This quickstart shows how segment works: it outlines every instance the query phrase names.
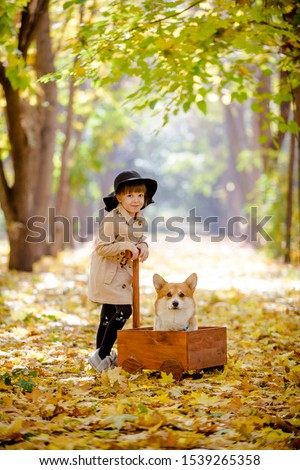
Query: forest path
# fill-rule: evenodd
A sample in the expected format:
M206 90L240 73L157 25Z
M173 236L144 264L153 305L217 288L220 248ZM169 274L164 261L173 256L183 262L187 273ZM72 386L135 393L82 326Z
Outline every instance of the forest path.
M142 324L153 324L153 306L155 294L152 282L153 273L158 272L169 280L183 280L194 270L200 277L196 294L199 323L205 326L227 326L228 363L223 372L217 371L206 372L188 371L179 383L170 376L147 370L132 376L118 368L97 376L87 363L88 355L93 351L100 310L86 298L90 243L74 251L66 251L55 258L45 258L36 264L34 273L11 273L5 268L6 256L5 247L1 246L0 303L0 384L1 402L0 449L193 449L296 449L300 447L299 396L300 371L299 360L299 322L300 302L299 269L270 260L248 246L229 242L211 243L206 239L198 243L186 239L179 243L168 243L163 239L151 243L151 256L141 267L141 310Z

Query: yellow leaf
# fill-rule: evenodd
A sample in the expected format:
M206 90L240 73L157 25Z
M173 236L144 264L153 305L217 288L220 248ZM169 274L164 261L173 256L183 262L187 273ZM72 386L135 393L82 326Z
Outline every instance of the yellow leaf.
M231 399L230 404L231 408L237 409L235 408L241 408L243 405L243 403L240 398L241 397L235 396Z
M5 396L5 395L1 397L1 408L4 404L4 406L8 406L8 407L12 405L13 403L13 397L11 396Z
M162 404L166 404L170 403L170 395L169 397L168 393L164 392L160 392L157 394L159 401L159 403Z
M109 369L108 371L102 371L101 376L100 376L103 383L103 384L111 387L116 389L121 388L124 392L128 387L128 380L124 373L123 372L121 367L117 367L113 369Z
M210 394L192 392L191 397L193 397L193 404L200 404L209 406L213 405L217 402L219 401L219 397L214 395L208 395Z
M146 428L151 432L156 432L159 428L165 424L166 420L164 416L160 413L156 411L154 411L151 413L144 414L139 416L139 419L137 423L137 426L142 428Z
M171 383L175 382L175 378L174 380L173 375L171 371L170 374L166 374L168 373L162 371L161 374L161 378L159 380L160 383L165 384Z
M13 440L20 435L20 432L23 426L24 421L23 419L19 417L8 426L6 425L8 424L0 424L0 440L4 441L7 440Z
M42 392L36 387L34 387L31 393L27 392L25 395L28 400L37 401L40 397L42 394Z
M251 384L247 378L244 378L242 382L242 387L244 390L251 391L255 390L258 388L255 385Z
M102 424L106 427L112 427L120 430L121 428L125 427L126 423L133 421L135 421L138 419L137 416L132 415L128 414L121 414L114 416L110 416L106 418L102 421Z
M268 427L264 429L264 439L269 443L274 443L281 442L281 443L286 439L290 439L291 435L290 433L287 433L283 431L280 429L275 429L275 430L269 427Z
M295 365L297 366L292 367L287 375L287 377L291 382L295 382L296 384L300 384L300 365Z

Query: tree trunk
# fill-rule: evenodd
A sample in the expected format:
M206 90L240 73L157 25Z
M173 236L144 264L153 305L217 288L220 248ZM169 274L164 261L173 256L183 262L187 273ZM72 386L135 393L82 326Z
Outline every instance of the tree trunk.
M231 217L236 217L245 216L245 204L249 193L253 190L256 181L259 175L257 169L253 168L249 171L240 171L237 169L238 165L238 156L240 152L248 147L247 137L245 132L244 115L244 106L233 103L224 107L225 117L225 126L228 139L228 147L229 151L228 166L222 176L221 182L225 189L226 193L227 216L227 220L221 224L227 224ZM239 224L234 224L233 228L236 233L229 233L229 235L237 236L241 233L248 234L249 226L242 225L238 230Z
M291 253L292 230L293 218L293 197L294 175L296 156L297 154L299 163L300 165L300 134L298 131L297 135L291 134L290 152L288 172L288 187L287 200L286 223L286 243L284 260L286 263L290 263L292 258ZM294 118L300 128L300 87L293 90ZM300 183L300 171L298 165L298 210L300 210L300 189L299 191Z
M6 102L6 119L11 151L11 156L14 172L14 182L12 186L8 185L3 163L0 159L0 201L5 217L10 248L9 263L9 268L24 271L32 271L33 263L46 251L46 237L38 243L29 243L27 237L30 233L27 225L30 218L38 216L47 220L52 181L52 163L56 123L56 85L52 83L37 86L36 101L37 105L33 106L22 98L18 89L14 89L6 76L4 63L0 63L0 83L3 89ZM51 43L48 10L48 0L38 0L30 2L23 12L19 36L19 49L26 61L28 48L34 38L37 44L36 65L37 78L54 70L53 57L51 50Z
M26 241L26 238L29 233L26 225L19 222L12 222L7 230L10 248L9 264L8 266L10 270L18 270L32 272L33 263L36 257L36 250L35 245Z
M52 195L53 171L53 156L55 148L55 137L57 126L56 115L57 117L57 91L55 82L50 82L41 85L41 92L38 96L38 102L36 109L31 111L31 116L34 112L40 125L35 139L36 143L32 160L33 188L33 214L43 218L49 223L49 210L51 205ZM50 24L48 12L46 11L39 24L36 44L37 50L36 71L39 79L42 75L55 72L54 63L54 56L51 48L50 31ZM49 253L49 245L46 238L42 241L35 244L35 260L37 260L42 256ZM32 128L36 127L32 122Z
M298 160L298 193L296 201L297 201L298 209L299 224L298 229L298 260L300 260L300 133L299 130L296 136L296 149ZM300 87L297 87L294 91L293 97L294 95L295 115L295 119L300 129Z
M6 102L6 118L8 133L11 145L11 155L14 168L14 176L15 180L12 187L8 186L2 161L0 159L1 191L0 189L1 204L4 213L10 246L9 268L29 271L29 266L32 262L32 247L26 246L25 241L26 225L29 214L30 189L29 178L29 151L28 138L22 124L23 115L22 104L18 92L14 90L6 76L3 64L0 65L0 81L4 91ZM30 253L26 252L30 247Z
M284 259L285 263L291 263L291 235L292 227L293 205L293 179L295 156L295 135L291 133L290 147L290 151L288 171L288 187L287 198L286 221L286 240L285 255Z
M51 228L53 239L50 248L50 253L52 256L56 256L59 250L63 248L64 244L70 242L72 231L71 222L69 217L70 199L69 163L72 153L70 148L71 144L72 132L73 112L74 96L75 90L73 77L71 77L69 83L69 97L66 115L65 132L65 137L62 148L61 159L61 168L57 194L56 199L56 212L57 221Z

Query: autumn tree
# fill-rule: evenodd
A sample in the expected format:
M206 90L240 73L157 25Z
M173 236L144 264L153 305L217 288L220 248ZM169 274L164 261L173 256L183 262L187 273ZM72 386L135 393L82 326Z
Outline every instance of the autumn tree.
M196 106L206 114L207 100L212 92L216 93L224 105L228 124L233 116L231 104L252 101L252 108L257 116L253 138L262 163L262 171L267 175L278 172L277 156L286 135L294 135L295 154L290 153L294 163L299 160L299 7L297 2L213 1L135 1L110 2L103 0L83 1L20 0L6 2L1 15L1 40L4 47L1 54L0 75L5 112L8 141L2 148L0 168L0 194L1 206L5 216L10 244L10 268L31 270L33 261L50 249L46 242L30 245L25 241L28 234L28 220L35 215L46 217L50 204L58 208L57 216L66 214L70 192L70 172L88 114L75 119L76 94L80 89L84 92L93 83L94 90L108 90L126 76L134 77L135 91L128 97L137 109L149 108L156 110L162 102L165 124L171 114ZM287 199L292 206L287 209L286 225L291 239L295 213L295 195L288 194ZM237 161L236 153L243 149L243 144L235 145L231 142L232 165ZM295 174L296 165L291 163L288 181L297 182ZM53 156L55 156L56 198L51 191L53 185ZM61 234L56 236L57 246L52 245L52 253L62 246ZM64 52L57 61L57 51ZM289 188L290 193L295 191L293 183ZM63 100L57 97L63 91ZM228 127L228 136L233 128Z
M3 160L0 158L0 194L1 206L5 216L10 247L9 268L14 269L31 270L33 261L39 256L37 246L25 242L28 233L27 220L34 214L46 215L51 192L54 144L54 137L56 126L57 100L56 83L37 84L37 79L46 73L53 73L55 69L49 27L48 0L39 0L35 2L20 1L14 2L8 1L5 6L1 6L1 39L6 51L1 53L0 70L0 81L5 101L5 113L13 170L13 181L11 185L8 180ZM36 45L34 54L30 47L34 41ZM27 73L26 64L31 64Z
M225 103L252 101L252 109L257 115L254 138L257 142L256 151L260 153L262 171L267 174L278 171L276 164L276 155L282 146L285 135L295 135L297 144L297 160L299 160L300 99L299 86L299 42L300 14L298 1L230 1L226 0L205 2L201 1L178 1L166 2L161 0L145 1L100 2L96 23L83 22L79 39L74 48L74 53L80 53L80 62L89 77L104 85L118 80L125 74L138 78L136 90L129 98L136 104L136 110L145 107L156 108L158 103L163 103L165 124L168 120L170 113L178 113L180 108L186 111L195 104L204 114L206 112L207 98L212 91L216 92ZM69 0L66 9L75 2ZM103 64L110 65L104 69ZM289 196L288 201L295 200Z
M77 56L68 57L69 51L65 51L65 43L71 44L76 28L82 20L83 7L79 5L75 10L64 11L62 7L64 2L47 0L9 0L0 7L0 36L2 47L0 58L0 92L2 113L0 117L4 131L1 143L0 168L0 202L5 219L10 248L9 269L31 271L35 261L45 254L55 255L72 236L72 224L69 217L71 201L76 186L79 193L81 185L87 182L88 171L100 170L106 156L125 133L130 121L123 118L117 96L94 87L87 80L81 81L72 71L60 82L43 78L55 73L57 65L70 67L80 75ZM89 133L85 135L85 129L90 118ZM108 125L108 113L113 121Z

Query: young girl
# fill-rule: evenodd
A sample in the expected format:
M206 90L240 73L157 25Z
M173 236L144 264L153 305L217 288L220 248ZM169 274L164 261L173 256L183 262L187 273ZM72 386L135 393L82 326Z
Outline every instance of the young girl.
M88 296L91 301L102 304L99 325L96 338L96 350L89 358L89 364L99 372L117 366L117 353L111 350L117 338L117 331L122 329L132 312L132 260L139 259L144 262L148 257L148 247L144 233L145 220L141 209L154 202L152 198L157 188L157 181L147 178L143 178L135 171L124 171L115 178L113 192L103 199L109 213L101 220L98 237L95 242L92 254L88 290Z

